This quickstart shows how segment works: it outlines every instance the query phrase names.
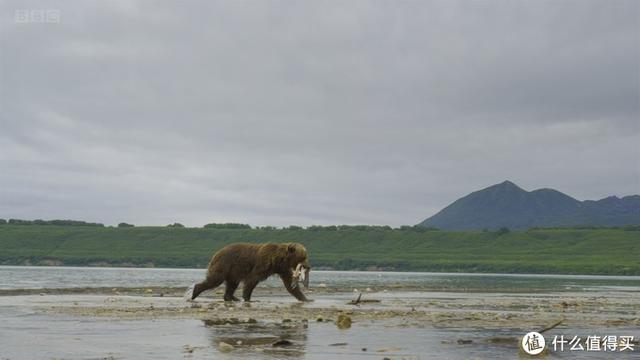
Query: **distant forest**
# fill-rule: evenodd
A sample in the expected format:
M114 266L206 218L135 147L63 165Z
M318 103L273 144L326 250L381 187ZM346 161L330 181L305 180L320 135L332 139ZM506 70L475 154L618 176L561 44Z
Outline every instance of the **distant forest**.
M284 227L266 226L259 226L253 227L249 224L237 223L210 223L205 225L201 228L210 229L240 229L271 230L296 230L319 231L334 231L357 230L361 231L382 230L393 230L418 232L439 231L437 227L429 227L418 225L404 225L394 228L387 225L312 225L307 227L292 225ZM98 223L73 220L46 220L0 219L0 225L8 224L11 225L42 225L65 226L76 226L107 227L102 223ZM533 230L552 229L620 229L630 231L640 231L640 225L610 226L586 225L580 225L578 226L534 227L530 228ZM166 227L181 228L188 228L178 222L166 225ZM123 222L121 222L116 227L135 227L135 225ZM510 232L510 228L502 227L495 232L500 233ZM487 232L490 230L484 229L483 232Z

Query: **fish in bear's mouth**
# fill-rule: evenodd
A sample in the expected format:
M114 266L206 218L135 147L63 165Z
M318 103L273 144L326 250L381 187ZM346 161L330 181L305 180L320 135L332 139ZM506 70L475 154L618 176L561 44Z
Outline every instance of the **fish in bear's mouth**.
M301 264L303 263L299 263L293 271L293 275L292 288L296 288L299 286L299 282L302 282L305 288L309 288L309 270L311 269L306 268Z

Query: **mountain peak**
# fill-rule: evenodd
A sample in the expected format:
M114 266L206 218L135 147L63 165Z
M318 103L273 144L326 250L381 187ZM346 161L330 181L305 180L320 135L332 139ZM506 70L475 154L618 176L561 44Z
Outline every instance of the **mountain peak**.
M501 194L505 193L514 194L526 193L527 191L523 189L514 183L508 180L506 180L500 183L492 185L481 190L475 192L472 194L484 194L482 193L491 194Z
M527 191L508 180L502 182L472 193L457 200L433 216L423 221L420 225L448 230L483 229L494 229L502 227L508 227L512 229L526 229L532 227L542 227L588 225L617 226L635 224L640 224L640 196L631 197L627 200L622 200L615 197L611 197L598 201L579 201L559 191L548 188L544 188L533 191Z
M523 189L513 182L508 180L506 180L502 182L501 183L490 186L489 188L493 188L510 189L525 190Z

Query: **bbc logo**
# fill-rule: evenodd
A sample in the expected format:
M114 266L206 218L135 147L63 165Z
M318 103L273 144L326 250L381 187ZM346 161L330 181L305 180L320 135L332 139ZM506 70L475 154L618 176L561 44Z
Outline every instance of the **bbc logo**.
M60 23L60 10L54 9L19 9L15 10L14 21L17 23Z

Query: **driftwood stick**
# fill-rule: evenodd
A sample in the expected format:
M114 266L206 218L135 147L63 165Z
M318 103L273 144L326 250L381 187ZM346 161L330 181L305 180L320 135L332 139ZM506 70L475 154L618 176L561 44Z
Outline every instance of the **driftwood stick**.
M352 300L346 304L353 305L358 305L361 301L362 293L360 292L356 300Z
M375 299L362 299L362 293L359 293L359 294L356 300L352 300L347 303L349 305L358 305L368 303L379 303L382 301Z
M361 292L360 292L355 302L353 303L355 304L359 304L361 300L362 294Z
M563 323L565 319L561 319L555 323L543 329L538 331L538 333L543 333L556 327Z

